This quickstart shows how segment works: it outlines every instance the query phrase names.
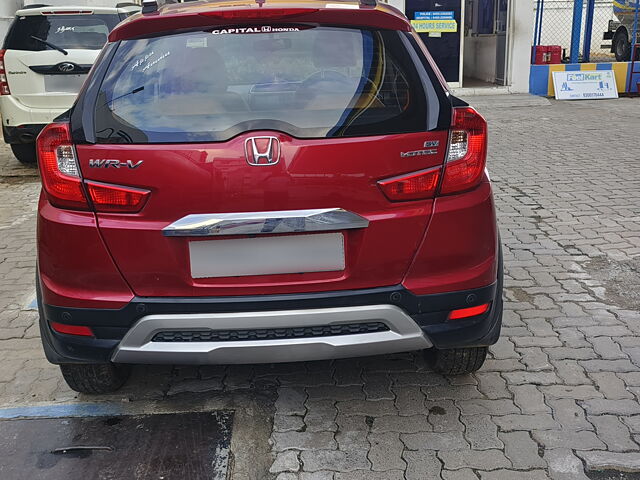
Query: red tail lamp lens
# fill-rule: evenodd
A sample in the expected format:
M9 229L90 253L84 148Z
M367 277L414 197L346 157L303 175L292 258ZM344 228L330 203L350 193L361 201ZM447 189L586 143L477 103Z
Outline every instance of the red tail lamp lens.
M75 11L44 11L43 10L42 15L89 15L93 14L93 11L89 10L77 10Z
M257 9L236 10L204 12L199 15L210 17L216 17L227 20L240 19L252 19L275 18L280 18L293 17L305 14L318 12L318 9L308 8L293 8L289 9L273 8L255 8Z
M468 308L453 310L449 315L448 320L454 320L463 319L481 315L485 313L490 309L491 303L487 303L482 305Z
M4 61L6 50L2 49L0 52L0 95L9 95L11 94L7 78L6 70Z
M83 188L74 146L71 137L69 123L53 123L44 128L37 140L37 151L43 186L49 201L54 207L78 210L90 210ZM85 185L94 207L95 211L103 213L137 213L144 207L150 193L148 190L124 186L85 181Z
M454 108L453 119L451 128L448 153L442 185L440 190L440 194L452 194L465 191L473 188L481 182L486 163L487 151L487 124L483 117L471 107Z
M433 198L436 191L441 171L441 167L437 167L430 169L421 171L380 181L378 184L387 198L392 201L406 201Z
M90 210L84 194L75 155L75 150L72 142L69 125L65 123L52 123L43 129L37 139L37 151L39 167L45 192L50 203L56 207L80 210Z
M86 185L93 204L97 212L112 213L135 213L140 211L146 203L148 196L150 192L147 190L129 187L86 181Z

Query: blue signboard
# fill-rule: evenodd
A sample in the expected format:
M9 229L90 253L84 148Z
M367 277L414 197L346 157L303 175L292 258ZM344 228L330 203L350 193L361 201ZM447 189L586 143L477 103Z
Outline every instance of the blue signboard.
M453 20L455 19L453 11L416 11L414 15L414 20Z

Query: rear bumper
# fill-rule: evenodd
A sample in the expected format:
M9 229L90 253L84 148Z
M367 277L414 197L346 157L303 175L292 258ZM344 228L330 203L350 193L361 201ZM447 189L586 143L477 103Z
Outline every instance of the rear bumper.
M28 107L19 102L16 98L10 95L0 96L0 113L2 116L3 127L12 127L33 126L40 125L44 126L50 123L57 117L66 112L71 105L67 108L44 108ZM8 143L25 143L23 142L9 142L5 133L5 141Z
M451 293L417 296L400 286L352 291L266 296L206 298L136 298L121 310L67 308L41 305L40 326L45 353L51 363L102 363L111 361L119 363L200 364L263 363L299 361L372 355L418 350L433 347L440 349L490 345L496 342L500 332L502 312L502 283L500 277L497 282L487 287ZM273 338L263 332L284 329L300 331L306 327L323 327L369 323L382 323L387 329L354 334L286 335L282 338ZM242 332L252 339L221 339L202 341L153 341L157 334L170 331L207 331ZM79 337L56 333L49 327L52 321L66 324L91 326L96 338ZM451 310L484 304L492 301L491 309L483 315L464 320L446 321Z
M422 330L402 309L392 305L375 305L369 306L263 312L177 315L156 315L146 316L139 320L125 336L113 353L112 361L118 363L165 363L170 359L172 363L187 364L239 364L302 361L349 357L425 349L432 346ZM236 332L241 331L241 340L225 341L217 334L215 341L154 341L154 337L162 332L186 331L190 332L197 331L224 331L227 338L230 331ZM322 327L339 327L345 325L384 325L387 330L360 333L320 336L310 336L315 328L319 334Z
M7 126L3 126L3 134L5 143L10 144L26 144L35 143L37 137L47 124L43 123L44 124L26 124L15 127Z

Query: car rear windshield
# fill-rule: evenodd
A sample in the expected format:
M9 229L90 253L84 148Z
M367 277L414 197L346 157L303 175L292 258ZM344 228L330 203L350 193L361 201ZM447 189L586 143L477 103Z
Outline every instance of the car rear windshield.
M43 42L43 40L63 49L83 49L100 50L108 40L108 34L121 20L119 14L103 14L67 15L57 14L55 15L31 15L16 18L5 40L5 49L33 51L40 51L52 49ZM34 36L41 40L36 40Z
M248 130L274 130L284 132L298 138L316 138L375 135L423 131L428 128L427 98L421 77L408 50L411 46L401 32L318 26L279 26L232 27L185 33L153 38L122 41L113 57L96 102L95 121L97 143L172 143L224 141Z

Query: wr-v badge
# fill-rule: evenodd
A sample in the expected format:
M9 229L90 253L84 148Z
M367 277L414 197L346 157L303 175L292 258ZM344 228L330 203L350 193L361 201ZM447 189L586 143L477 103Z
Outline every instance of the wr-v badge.
M249 165L256 166L263 166L274 165L278 163L280 158L280 141L275 137L250 137L245 142L245 156Z
M89 168L124 168L135 169L142 165L144 161L142 160L135 162L131 160L127 160L126 162L120 162L119 160L111 159L89 159Z

